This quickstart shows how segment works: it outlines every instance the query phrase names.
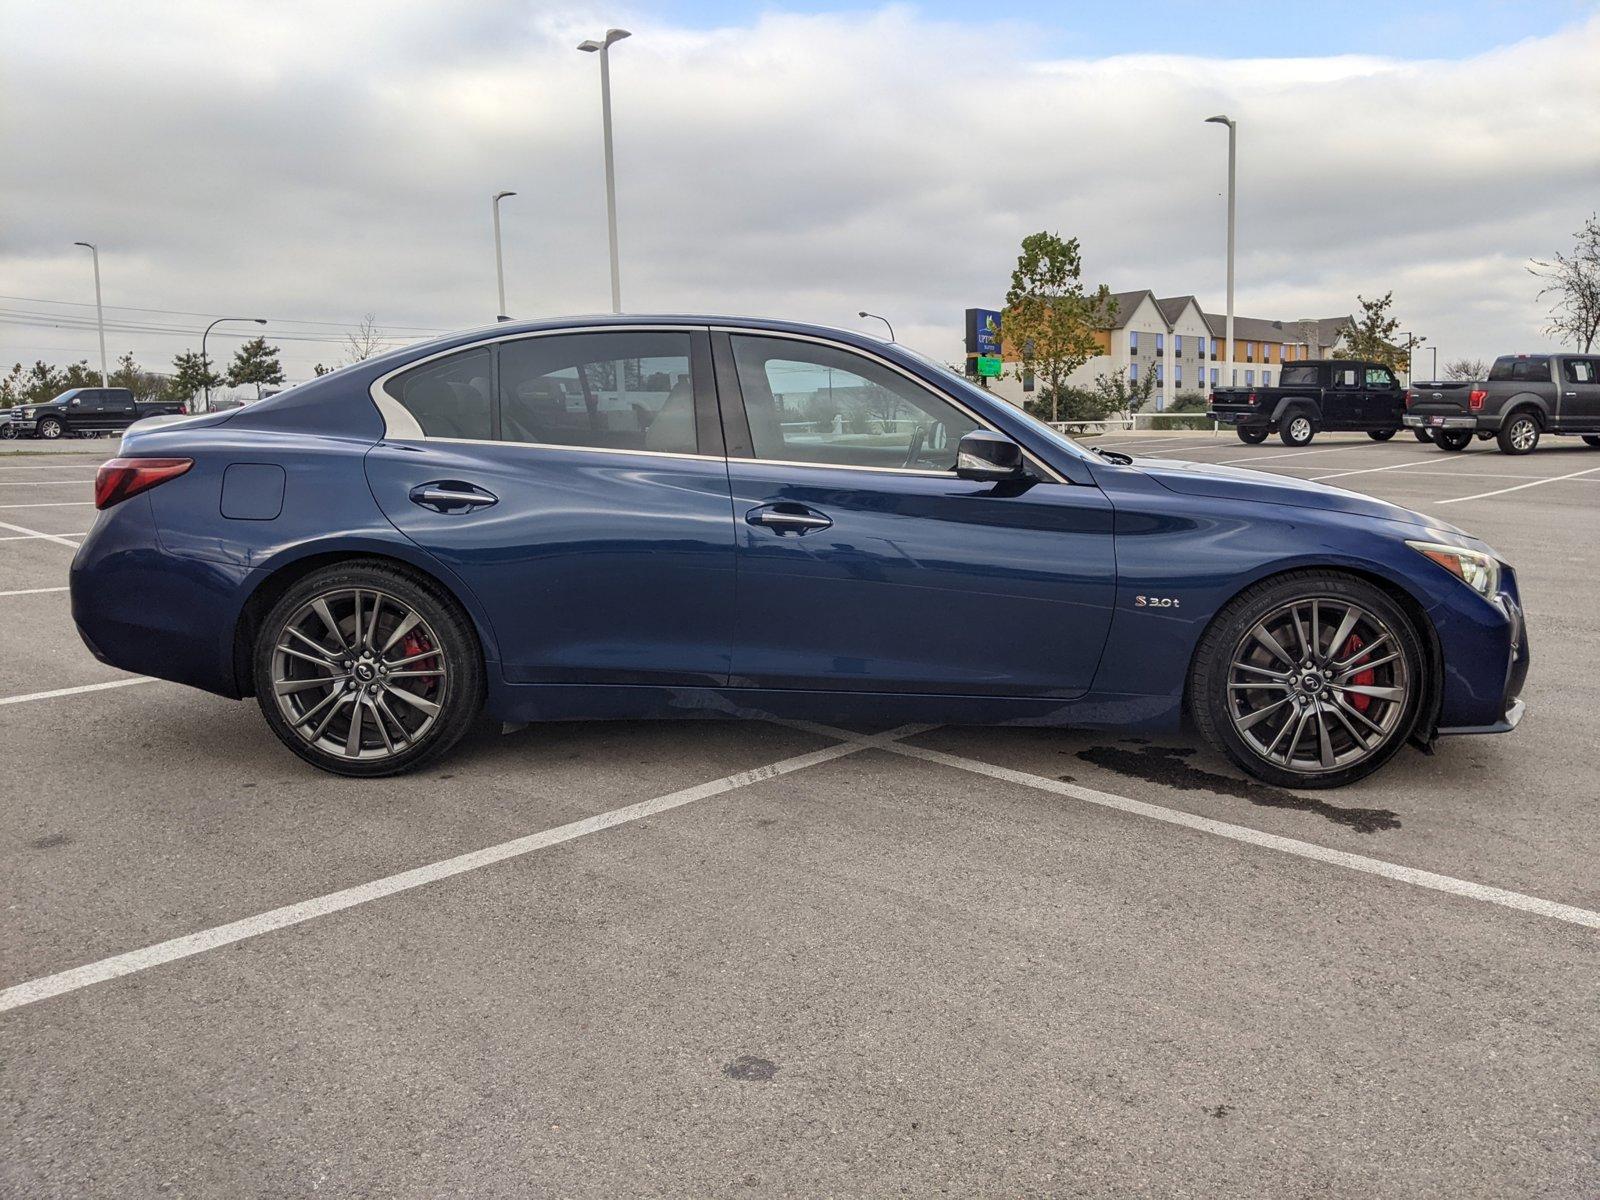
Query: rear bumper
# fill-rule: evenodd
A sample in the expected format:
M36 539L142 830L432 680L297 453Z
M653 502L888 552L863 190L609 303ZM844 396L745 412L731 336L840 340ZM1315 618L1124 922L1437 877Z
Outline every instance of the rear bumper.
M1497 423L1490 423L1484 418L1468 414L1452 413L1429 413L1421 410L1420 412L1407 412L1402 419L1404 425L1409 428L1443 429L1448 430L1491 430L1498 427Z
M1265 428L1270 426L1270 419L1266 413L1259 410L1238 410L1208 409L1206 416L1222 424L1244 427L1258 427Z

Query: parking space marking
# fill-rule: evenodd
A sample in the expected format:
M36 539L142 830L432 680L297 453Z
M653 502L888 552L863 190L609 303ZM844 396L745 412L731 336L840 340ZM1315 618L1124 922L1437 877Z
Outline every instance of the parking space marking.
M553 828L311 899L19 984L0 991L0 1013L302 923L657 814L836 759L924 730L928 726L908 726L877 735L849 735L837 744L670 793Z
M1253 455L1245 457L1220 461L1212 465L1236 465L1285 458L1351 451L1359 447L1360 443L1351 443L1315 450L1300 450L1264 455Z
M33 693L4 697L0 697L0 706L10 705L38 701L147 683L158 682L155 678L143 676L132 677L94 684L82 685Z
M1094 805L1236 841L1486 903L1498 905L1594 929L1600 929L1600 913L1565 904L1273 834L977 760L911 745L881 734L873 744L885 751L1060 795ZM859 735L813 723L785 722L816 733L854 739Z
M85 537L86 533L63 535L52 534L5 522L0 520L0 529L10 530L21 537L6 538L2 540L24 540L30 538L44 539L77 549L80 543L68 539L72 537Z
M1600 472L1600 466L1589 469L1549 478L1535 480L1515 486L1473 495L1429 502L1435 505L1451 504L1503 495L1546 484L1576 479Z
M57 507L93 506L94 501L78 501L76 502L40 502L10 503L0 504L0 509L23 509Z
M1405 460L1400 463L1384 466L1341 471L1310 476L1309 480L1314 481L1410 468L1425 468L1430 466L1462 462L1459 457L1439 455L1428 459Z
M46 593L63 592L69 590L65 585L55 587L48 587L0 591L0 597L8 597Z
M35 480L0 480L0 487L15 487L26 486L43 487L69 485L75 486L92 484L92 480L84 479L60 479L43 481Z

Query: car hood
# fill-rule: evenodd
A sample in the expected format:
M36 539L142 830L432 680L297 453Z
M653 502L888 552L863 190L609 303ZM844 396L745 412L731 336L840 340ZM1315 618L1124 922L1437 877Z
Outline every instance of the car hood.
M1289 478L1260 471L1205 463L1136 457L1131 464L1166 489L1185 495L1267 503L1342 513L1409 524L1477 540L1453 525L1382 500L1313 481Z

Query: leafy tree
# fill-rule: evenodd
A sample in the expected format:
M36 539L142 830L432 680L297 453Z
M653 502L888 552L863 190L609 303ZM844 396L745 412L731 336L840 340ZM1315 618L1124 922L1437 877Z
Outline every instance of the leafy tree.
M319 377L332 373L338 367L329 367L319 362L313 365L314 376Z
M132 353L128 352L118 358L115 370L108 376L109 386L127 388L133 392L137 400L150 400L163 397L169 388L169 379L159 373L145 369L136 362Z
M1528 270L1546 283L1537 295L1540 300L1551 299L1550 318L1544 332L1564 345L1570 342L1583 353L1590 353L1600 332L1600 213L1589 216L1575 236L1571 254L1557 253L1553 260L1531 260Z
M166 393L169 398L181 401L191 407L195 397L209 387L220 387L224 379L213 370L208 370L197 352L185 351L176 356L173 361L174 371Z
M254 385L256 390L256 400L261 399L263 385L275 385L284 383L284 375L279 358L279 348L269 345L263 337L257 337L240 345L228 370L226 381L229 386Z
M1471 381L1485 379L1490 366L1483 359L1459 359L1446 364L1443 370L1443 377L1447 380Z
M1155 370L1147 370L1142 377L1130 380L1127 368L1110 373L1097 375L1093 390L1107 401L1108 412L1138 412L1150 399L1158 382Z
M1081 281L1082 265L1078 239L1063 240L1058 234L1043 231L1025 236L1007 294L1002 326L1007 338L1020 353L1021 363L1013 370L1019 379L1031 373L1038 381L1041 389L1034 405L1052 421L1061 421L1068 376L1101 351L1095 332L1108 328L1116 307L1104 284L1087 294Z
M1400 373L1410 373L1410 352L1426 338L1410 338L1405 346L1395 340L1401 322L1389 314L1394 295L1391 291L1370 301L1358 295L1357 299L1362 311L1360 316L1352 319L1342 330L1343 353L1348 357L1381 363Z

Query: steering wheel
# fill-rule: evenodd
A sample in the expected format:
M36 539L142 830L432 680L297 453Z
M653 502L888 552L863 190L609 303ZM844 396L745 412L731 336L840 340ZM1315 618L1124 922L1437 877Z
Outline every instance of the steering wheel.
M926 439L926 431L924 427L918 425L913 434L907 456L903 464L903 468L914 468Z

